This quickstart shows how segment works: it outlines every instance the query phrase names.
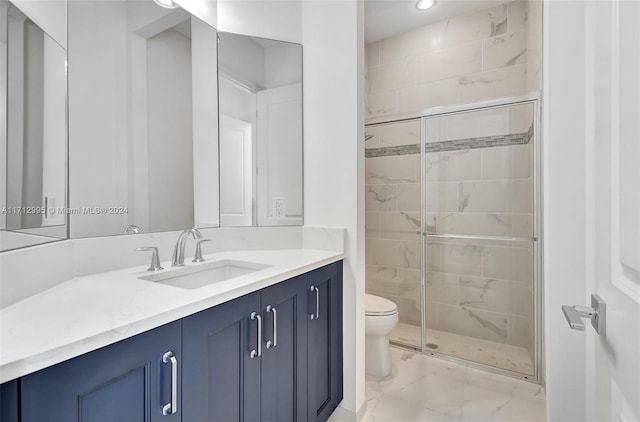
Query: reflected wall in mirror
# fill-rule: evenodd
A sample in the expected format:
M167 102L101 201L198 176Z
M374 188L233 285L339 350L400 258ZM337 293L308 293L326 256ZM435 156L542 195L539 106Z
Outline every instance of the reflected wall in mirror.
M220 221L222 226L254 226L303 225L303 188L302 73L302 45L229 33L220 33L219 37L220 153Z
M67 216L66 212L67 196L67 110L66 101L67 95L66 50L61 44L65 40L57 40L44 30L41 22L25 13L14 3L2 0L0 4L0 81L2 104L0 139L0 252L67 238ZM59 21L53 25L65 25Z
M152 0L97 1L69 0L70 166L70 208L79 212L70 216L70 230L72 238L140 232L154 232L178 230L190 227L214 227L219 225L217 90L217 30L181 8L170 9L162 7Z

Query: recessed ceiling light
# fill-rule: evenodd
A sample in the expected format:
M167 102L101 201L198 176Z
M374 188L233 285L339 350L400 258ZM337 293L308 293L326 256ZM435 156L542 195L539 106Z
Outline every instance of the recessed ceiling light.
M434 6L436 2L436 0L418 0L418 2L416 4L416 8L420 10L425 10L430 8Z
M178 7L178 3L177 5L173 0L152 0L158 5L168 9L174 9Z

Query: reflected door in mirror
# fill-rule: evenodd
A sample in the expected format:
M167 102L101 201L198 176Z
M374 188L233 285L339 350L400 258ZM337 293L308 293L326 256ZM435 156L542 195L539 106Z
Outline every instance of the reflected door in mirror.
M227 33L220 33L219 54L220 118L220 152L221 226L271 226L303 224L302 113L302 47L297 44Z

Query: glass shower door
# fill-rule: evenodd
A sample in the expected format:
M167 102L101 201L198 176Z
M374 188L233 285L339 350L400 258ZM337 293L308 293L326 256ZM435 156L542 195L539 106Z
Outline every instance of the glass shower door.
M534 130L535 103L519 104L423 118L424 139L423 176L424 235L425 335L424 350L443 354L531 376L535 374L535 307L536 279L534 158L536 154Z
M422 351L423 299L421 277L421 158L420 153L421 119L412 120L367 126L365 138L366 207L366 292L389 299L398 305L399 322L390 335L390 341Z

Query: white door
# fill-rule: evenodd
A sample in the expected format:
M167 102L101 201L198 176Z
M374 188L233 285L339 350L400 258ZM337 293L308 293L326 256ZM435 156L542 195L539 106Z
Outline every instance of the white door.
M640 2L625 0L602 1L545 1L545 66L544 109L545 185L545 324L547 397L549 421L640 421L640 22ZM590 296L597 293L606 303L606 334L597 334L587 319L584 332L571 330L562 314L561 305L590 305Z
M257 176L258 226L302 225L303 185L302 181L303 173L300 157L302 157L302 92L300 83L281 87L259 91L257 95Z
M587 82L592 86L593 118L589 146L593 153L587 167L587 205L587 221L594 221L595 234L587 243L587 262L592 260L593 265L588 267L586 290L595 292L603 298L607 306L606 334L604 338L590 329L587 333L586 375L587 379L586 413L589 420L625 422L640 420L640 1L616 1L590 2L587 12L587 20L594 46L591 70Z
M220 221L222 226L251 226L253 218L253 197L252 132L251 123L221 114L220 119L220 203Z

